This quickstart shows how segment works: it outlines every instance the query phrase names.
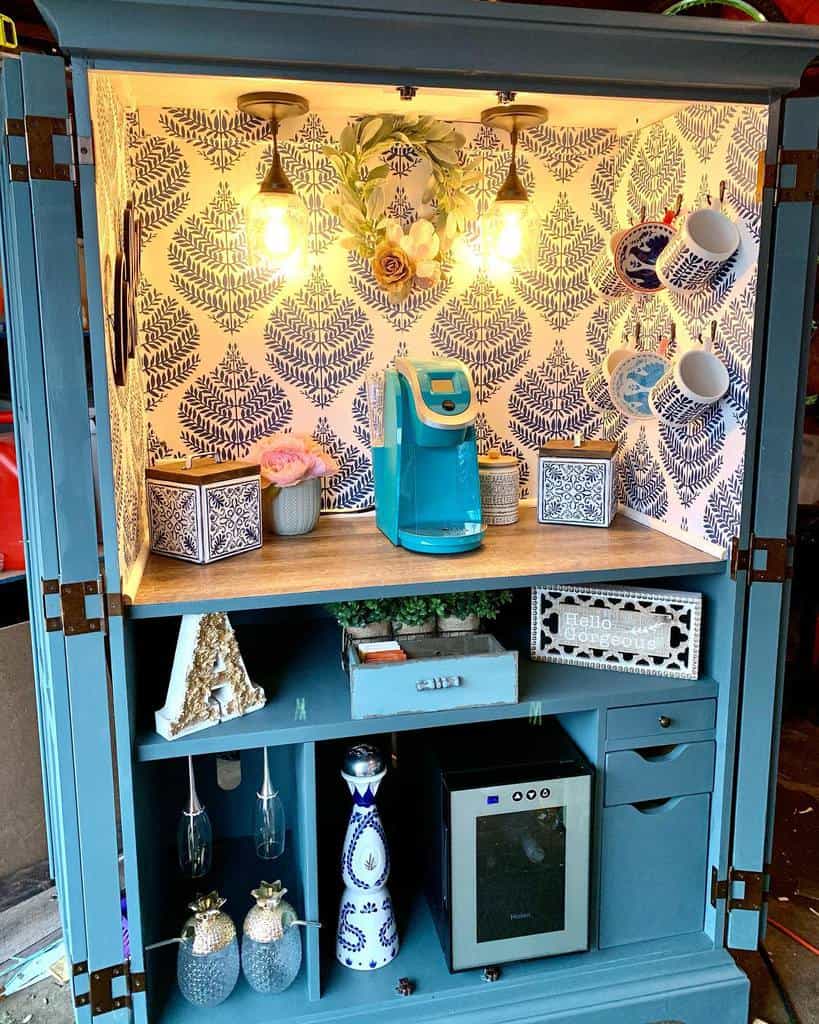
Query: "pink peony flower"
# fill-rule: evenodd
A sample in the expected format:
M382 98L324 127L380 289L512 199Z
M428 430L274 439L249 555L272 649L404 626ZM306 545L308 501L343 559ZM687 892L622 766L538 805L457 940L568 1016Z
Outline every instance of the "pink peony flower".
M338 472L338 467L334 459L330 456L308 435L282 432L257 442L248 456L249 460L260 465L262 487L274 486L281 487L292 486L308 479L330 475Z

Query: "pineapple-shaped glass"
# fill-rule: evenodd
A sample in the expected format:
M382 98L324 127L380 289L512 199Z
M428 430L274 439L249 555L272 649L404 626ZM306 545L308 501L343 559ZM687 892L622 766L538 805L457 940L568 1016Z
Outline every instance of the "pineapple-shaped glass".
M272 884L262 881L259 887L251 893L256 902L245 918L243 929L242 954L242 967L249 985L259 993L270 994L282 992L292 984L299 972L302 956L302 943L295 911L283 898L287 891L278 880Z
M239 976L239 946L235 927L230 917L221 910L226 901L213 891L207 896L200 897L188 906L194 914L186 923L182 934L178 956L177 973L179 987L184 997L195 1006L212 1007L224 1002L233 991Z

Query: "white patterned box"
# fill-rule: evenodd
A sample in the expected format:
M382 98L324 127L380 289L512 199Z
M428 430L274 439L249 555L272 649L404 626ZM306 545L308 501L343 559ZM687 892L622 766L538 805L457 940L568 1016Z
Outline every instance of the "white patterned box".
M694 592L666 590L651 591L619 587L557 585L532 588L531 595L531 660L694 680L698 679L703 596Z
M541 448L538 462L537 501L538 522L543 523L608 527L614 518L616 507L616 443L602 440L575 441L554 439Z
M211 459L195 459L187 463L183 460L160 462L146 471L151 550L155 553L199 563L207 563L262 547L261 490L258 466L242 462L218 463Z

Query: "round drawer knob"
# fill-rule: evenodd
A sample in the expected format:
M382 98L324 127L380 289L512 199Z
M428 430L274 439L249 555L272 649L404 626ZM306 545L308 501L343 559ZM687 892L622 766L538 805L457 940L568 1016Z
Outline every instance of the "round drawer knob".
M670 727L672 723L672 719L665 715L660 715L658 721L661 728L666 729Z

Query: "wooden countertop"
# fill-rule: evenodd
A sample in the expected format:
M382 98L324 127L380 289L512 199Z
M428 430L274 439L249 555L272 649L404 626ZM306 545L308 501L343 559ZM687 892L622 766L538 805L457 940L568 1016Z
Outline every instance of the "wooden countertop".
M150 617L211 610L233 610L405 594L533 585L546 579L585 582L722 572L724 561L619 515L609 529L538 525L533 507L522 507L520 521L513 526L489 527L483 545L475 551L454 555L419 555L394 546L377 529L373 515L323 515L315 532L292 538L268 537L262 549L203 566L151 554L127 614L133 617Z

